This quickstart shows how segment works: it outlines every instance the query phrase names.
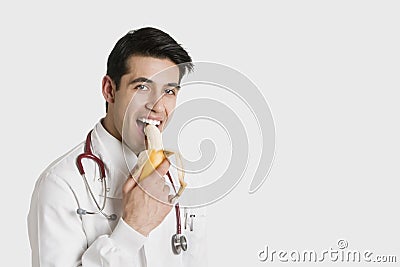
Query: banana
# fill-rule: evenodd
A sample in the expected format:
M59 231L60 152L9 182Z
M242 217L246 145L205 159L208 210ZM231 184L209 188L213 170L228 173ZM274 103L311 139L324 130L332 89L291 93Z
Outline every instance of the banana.
M161 132L159 130L155 125L149 124L144 127L144 132L147 137L148 146L147 150L141 152L138 157L137 168L134 172L132 176L136 177L138 173L142 172L141 173L138 179L138 183L147 177L161 164L163 160L176 153L165 150L163 148ZM184 175L181 158L179 153L176 152L178 169L178 176L180 187L178 191L171 201L171 202L175 202L179 196L180 197L187 185L184 179Z
M157 168L166 157L164 154L161 133L155 125L148 124L150 125L145 126L144 131L145 135L147 136L148 148L147 152L148 158L143 167L141 175L139 178L139 182L145 178Z
M159 150L163 149L162 138L161 133L158 128L154 125L150 124L147 124L144 129L144 132L147 137L148 145L149 149Z

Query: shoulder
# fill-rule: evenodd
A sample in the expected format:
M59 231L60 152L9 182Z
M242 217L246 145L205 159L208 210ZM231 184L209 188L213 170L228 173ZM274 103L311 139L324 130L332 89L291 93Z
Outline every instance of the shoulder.
M80 175L78 170L76 166L76 160L79 154L83 153L84 142L82 142L48 165L44 171L41 174L38 180L38 183L43 183L41 182L50 180L54 182L54 181L69 180L69 177L74 177Z
M41 202L53 205L60 204L57 199L62 199L64 195L68 195L74 199L75 192L81 181L79 172L76 166L76 157L83 152L83 143L81 143L51 163L41 174L37 180L35 186L32 197L32 199L39 203Z

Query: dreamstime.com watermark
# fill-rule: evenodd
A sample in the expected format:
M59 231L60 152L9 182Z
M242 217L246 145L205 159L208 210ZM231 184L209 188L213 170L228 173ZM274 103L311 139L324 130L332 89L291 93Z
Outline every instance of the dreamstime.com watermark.
M305 262L309 263L333 262L355 262L378 263L397 263L397 256L393 255L375 255L375 253L369 250L352 250L348 249L348 242L341 238L337 243L337 248L331 248L318 252L314 250L305 250L301 251L295 250L288 251L284 250L272 250L266 245L264 249L258 252L258 259L262 262L298 262L300 263Z

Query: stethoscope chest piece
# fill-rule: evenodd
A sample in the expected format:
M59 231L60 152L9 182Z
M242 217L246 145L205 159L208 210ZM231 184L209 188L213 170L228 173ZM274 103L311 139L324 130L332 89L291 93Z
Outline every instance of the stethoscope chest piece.
M187 250L187 241L185 236L181 234L174 234L172 237L172 248L175 255L179 255L183 249L184 252L185 251Z

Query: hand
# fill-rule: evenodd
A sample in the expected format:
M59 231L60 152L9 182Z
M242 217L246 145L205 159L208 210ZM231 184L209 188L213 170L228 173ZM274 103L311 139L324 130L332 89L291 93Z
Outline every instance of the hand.
M166 159L158 166L159 167L137 185L137 180L141 173L134 173L136 177L129 177L123 186L123 218L126 223L143 235L146 236L161 223L171 210L172 206L169 202L170 195L169 197L170 188L166 185L163 177L168 171L170 164Z

